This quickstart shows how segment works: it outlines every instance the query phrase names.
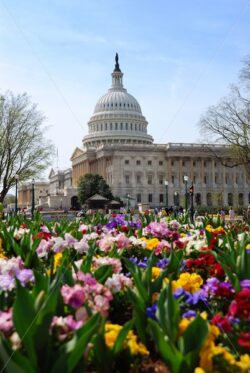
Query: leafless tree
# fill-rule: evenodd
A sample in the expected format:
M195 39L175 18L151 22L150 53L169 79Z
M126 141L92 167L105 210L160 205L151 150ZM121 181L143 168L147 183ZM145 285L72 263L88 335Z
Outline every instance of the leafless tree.
M245 61L242 69L240 73L240 78L241 84L231 86L228 96L222 98L218 104L208 108L207 112L201 117L199 124L200 129L203 138L209 139L208 143L216 143L227 144L229 147L230 162L221 160L223 164L228 167L233 167L241 165L246 169L248 177L250 177L250 55Z
M27 94L21 94L15 95L11 92L7 92L0 96L0 202L3 201L10 188L15 185L15 177L17 174L20 181L24 181L40 175L42 171L46 169L50 163L51 157L54 152L54 148L51 142L45 139L44 134L45 129L43 126L45 118L43 114L37 110L37 106L31 103Z

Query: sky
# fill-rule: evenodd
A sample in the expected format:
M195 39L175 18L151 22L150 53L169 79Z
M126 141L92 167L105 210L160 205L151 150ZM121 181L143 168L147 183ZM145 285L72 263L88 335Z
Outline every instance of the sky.
M227 94L231 83L236 83L244 57L250 53L250 0L174 0L69 0L0 0L0 93L10 90L15 93L27 93L31 99L45 115L48 129L44 136L52 140L59 154L54 159L52 167L66 168L71 166L70 158L75 148L82 146L82 139L88 132L87 123L93 112L96 102L111 86L111 74L114 68L115 52L119 53L120 67L124 74L123 82L125 87L140 103L142 111L148 122L148 133L152 135L156 143L179 142L198 142L201 136L197 124L208 107L217 103L221 97Z

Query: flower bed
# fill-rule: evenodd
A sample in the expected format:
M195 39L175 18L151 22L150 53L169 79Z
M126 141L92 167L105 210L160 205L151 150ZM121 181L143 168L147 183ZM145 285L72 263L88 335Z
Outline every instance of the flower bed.
M250 372L250 238L248 225L221 222L217 219L208 219L197 226L181 223L168 217L157 217L147 214L138 216L114 215L110 217L99 215L88 216L77 222L62 221L44 224L38 214L34 222L17 217L1 223L0 249L0 371L13 372L131 372Z

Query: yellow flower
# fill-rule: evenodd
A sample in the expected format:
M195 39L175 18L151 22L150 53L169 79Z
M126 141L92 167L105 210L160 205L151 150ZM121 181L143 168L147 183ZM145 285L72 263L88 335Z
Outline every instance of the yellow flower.
M146 249L151 250L152 250L157 247L160 242L157 238L154 238L147 240Z
M179 335L183 335L183 334L189 325L192 321L193 318L187 319L188 318L184 318L180 321L179 326Z
M61 263L62 257L62 253L56 253L54 256L54 260L53 275L56 272L57 268ZM48 275L51 275L51 269L50 269L47 271Z
M1 238L0 239L0 259L7 259L7 258L4 254L4 252L2 244L3 242Z
M240 361L238 361L234 364L241 369L241 371L245 372L249 372L250 370L250 355L246 354L240 356Z
M248 245L247 243L246 249L250 249L250 242Z
M200 287L203 283L203 280L201 276L195 273L189 274L191 273L185 272L187 273L182 273L177 281L173 281L172 283L172 287L173 291L174 291L179 288L183 288L183 289L192 293L196 292Z
M137 342L137 337L132 330L130 330L124 342L123 346L124 348L128 347L132 355L140 355L147 356L149 355L149 351L147 349L144 344L140 343ZM109 348L113 348L114 345L119 333L122 328L122 326L118 324L114 324L106 323L105 326L105 342L106 344Z
M159 276L161 273L161 269L158 267L152 267L152 279L154 280L159 277Z
M205 370L199 367L196 367L194 371L194 373L206 373Z

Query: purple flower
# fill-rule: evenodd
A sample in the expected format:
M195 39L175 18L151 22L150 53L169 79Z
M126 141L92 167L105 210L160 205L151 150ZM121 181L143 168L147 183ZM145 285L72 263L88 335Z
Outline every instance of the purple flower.
M141 260L138 262L138 267L143 268L147 268L148 262L148 258L147 257L143 257L145 258Z
M186 297L185 302L185 303L189 305L196 305L201 301L206 304L207 304L206 292L204 290L200 290L192 294L188 292L186 292L187 299Z
M15 278L7 273L5 274L0 275L0 289L4 291L10 291L14 289L15 287Z
M196 311L192 310L190 310L186 311L185 313L183 313L182 317L185 318L195 317L196 315Z
M165 269L165 268L169 263L169 259L165 258L164 259L160 259L157 263L157 267L162 268L160 269Z
M22 286L25 286L28 282L32 282L34 281L34 277L33 272L31 269L22 269L16 276L19 281L20 281Z
M173 294L174 298L177 299L181 297L181 296L185 294L185 292L183 288L178 288Z
M241 288L246 288L250 289L250 279L246 279L244 280L243 280L240 282Z
M156 314L157 308L157 304L153 304L151 307L147 307L146 309L146 313L147 317L152 319L156 320Z

